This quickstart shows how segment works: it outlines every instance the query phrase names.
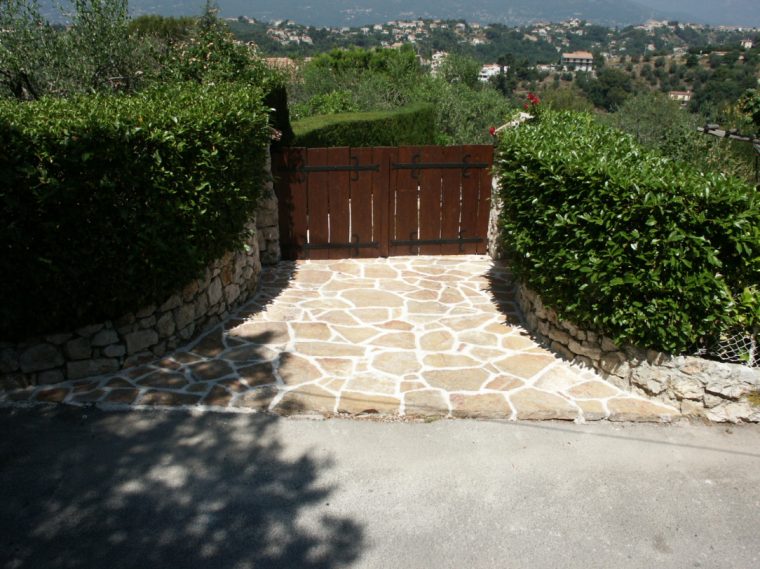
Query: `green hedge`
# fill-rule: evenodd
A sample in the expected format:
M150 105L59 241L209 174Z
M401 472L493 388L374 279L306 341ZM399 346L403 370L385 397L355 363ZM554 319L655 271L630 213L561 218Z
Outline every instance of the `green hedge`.
M300 147L325 147L348 146L355 147L378 146L417 145L431 144L435 143L435 109L430 105L414 105L391 111L339 114L314 116L292 123L295 136L292 145Z
M687 352L702 340L716 338L724 330L736 326L751 326L759 323L757 286L760 281L760 210L756 192L744 182L717 174L702 174L640 147L631 136L596 123L591 115L544 112L538 121L504 132L497 152L496 167L505 206L501 219L506 242L516 273L564 318L612 336L618 341L675 353Z
M3 251L0 261L0 340L12 340L112 318L166 297L200 274L205 264L241 242L241 233L258 200L268 137L267 114L259 89L231 84L212 86L183 84L130 96L96 95L67 99L45 99L31 103L0 101L0 237Z

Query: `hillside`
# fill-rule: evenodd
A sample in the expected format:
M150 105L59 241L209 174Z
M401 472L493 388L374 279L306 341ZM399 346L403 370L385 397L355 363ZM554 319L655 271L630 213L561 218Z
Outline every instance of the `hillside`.
M292 19L304 24L319 26L361 25L399 19L412 19L416 17L451 19L465 19L472 22L518 25L538 20L559 21L571 18L577 18L610 25L624 25L642 22L652 17L666 18L679 17L677 13L666 12L628 0L545 0L539 3L532 0L442 0L432 3L427 0L259 0L255 3L248 0L219 0L222 16L229 17L243 15L266 20ZM130 4L134 13L158 13L167 15L194 14L201 10L202 0L132 0Z

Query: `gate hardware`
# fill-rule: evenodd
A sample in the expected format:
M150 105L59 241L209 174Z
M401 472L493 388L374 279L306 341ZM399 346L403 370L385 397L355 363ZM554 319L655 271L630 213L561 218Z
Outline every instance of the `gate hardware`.
M466 154L461 163L426 163L420 162L421 157L420 154L415 154L412 159L412 163L392 163L390 168L398 170L412 170L412 177L416 179L419 177L419 170L426 169L463 169L463 177L469 177L469 169L482 169L491 167L489 163L470 163L471 154Z
M442 239L420 240L391 240L391 246L402 246L419 247L424 245L455 244L459 245L460 252L462 249L462 245L466 243L479 243L483 242L483 238L462 238L458 239Z
M376 164L362 165L359 164L359 157L353 156L349 159L354 163L350 165L334 165L304 166L289 170L291 172L302 174L307 174L313 172L330 172L345 171L352 172L351 181L359 181L358 173L361 171L371 171L380 172L380 165Z

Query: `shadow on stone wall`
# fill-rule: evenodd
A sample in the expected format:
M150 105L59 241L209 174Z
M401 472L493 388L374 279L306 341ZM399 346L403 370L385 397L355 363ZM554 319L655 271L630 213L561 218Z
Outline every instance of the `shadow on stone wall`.
M278 431L278 418L268 415L207 415L192 417L185 413L105 413L95 409L51 408L0 412L0 486L3 498L0 507L0 566L10 568L41 568L88 567L109 569L143 567L192 568L334 568L348 566L360 556L364 543L363 526L342 515L318 515L312 511L328 502L335 487L320 482L320 474L332 468L330 460L308 453L287 457Z

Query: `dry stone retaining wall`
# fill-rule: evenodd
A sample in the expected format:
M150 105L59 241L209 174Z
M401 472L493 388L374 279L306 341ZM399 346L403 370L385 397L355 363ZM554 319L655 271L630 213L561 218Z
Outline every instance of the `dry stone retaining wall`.
M277 199L274 193L269 165L267 165L264 194L255 217L246 228L247 236L243 250L228 253L210 264L203 275L160 304L147 306L114 320L83 327L73 331L33 338L18 344L0 343L0 388L12 388L54 383L113 372L152 360L174 349L228 316L232 309L246 301L257 288L262 264L275 264L280 258Z
M754 393L760 393L760 370L739 365L718 362L690 356L674 356L650 350L646 351L632 346L619 347L611 339L579 328L570 322L560 320L554 311L545 307L539 295L521 284L517 288L517 301L523 313L527 328L550 346L555 351L568 359L595 369L613 384L623 389L630 390L670 403L680 409L683 415L702 417L718 422L760 422L760 407L752 404L748 397Z

